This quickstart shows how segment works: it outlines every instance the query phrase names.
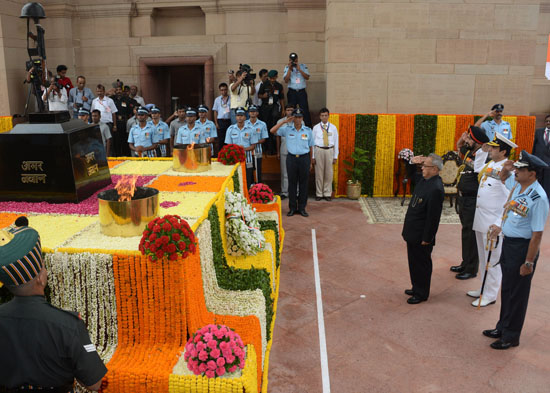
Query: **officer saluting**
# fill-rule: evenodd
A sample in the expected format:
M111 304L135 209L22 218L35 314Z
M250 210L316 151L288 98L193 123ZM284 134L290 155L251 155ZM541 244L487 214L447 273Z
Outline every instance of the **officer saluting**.
M501 227L495 225L491 225L491 235L494 239L501 231L504 235L502 253L499 262L502 269L502 282L500 318L495 329L483 331L484 336L499 339L490 345L495 349L506 349L519 345L519 340L526 313L532 277L538 260L540 243L547 218L549 209L547 195L536 179L537 172L548 165L537 157L530 154L523 150L517 162L507 161L499 174L508 189L512 190L504 209ZM514 166L516 168L514 177L509 175Z
M47 303L44 296L44 289L47 283L47 273L42 258L40 238L37 231L27 226L27 218L21 217L15 222L20 226L0 231L0 281L15 295L11 301L0 306L0 346L3 354L0 358L0 391L12 392L42 389L48 392L65 393L72 391L75 378L89 389L96 391L101 387L101 381L107 370L90 339L87 329L77 313L61 310Z
M286 216L292 216L298 211L304 218L309 216L305 209L307 204L307 197L309 173L312 168L311 159L314 142L312 129L302 124L304 113L299 107L293 111L292 116L274 126L269 132L286 138L288 153L286 161L289 184L289 211ZM282 126L293 121L293 124L283 127ZM297 198L296 192L298 186L299 188L299 193Z
M258 141L256 134L253 128L246 123L246 110L242 107L235 108L236 123L232 125L227 129L225 143L228 144L236 144L242 146L245 152L246 175L247 187L250 188L254 180L253 173L253 152Z

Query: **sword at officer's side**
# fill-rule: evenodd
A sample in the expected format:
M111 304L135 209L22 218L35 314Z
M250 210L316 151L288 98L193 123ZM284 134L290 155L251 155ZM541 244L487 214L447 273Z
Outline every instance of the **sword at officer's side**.
M486 248L489 251L485 270L481 288L480 292L480 296L478 300L478 304L477 309L479 310L481 306L482 299L485 285L489 267L490 267L490 259L491 261L492 250L497 248L499 241L500 237L498 235L495 243L495 240L491 238L491 233L490 229L487 233L487 237Z

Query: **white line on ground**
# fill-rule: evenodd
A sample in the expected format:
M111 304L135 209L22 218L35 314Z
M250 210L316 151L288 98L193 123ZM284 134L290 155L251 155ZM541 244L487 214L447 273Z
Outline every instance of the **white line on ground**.
M315 229L312 229L312 245L313 253L314 271L316 295L317 307L317 315L319 335L320 353L322 376L323 393L330 393L330 379L329 374L327 353L326 344L324 318L323 307L321 289L317 250L316 235Z

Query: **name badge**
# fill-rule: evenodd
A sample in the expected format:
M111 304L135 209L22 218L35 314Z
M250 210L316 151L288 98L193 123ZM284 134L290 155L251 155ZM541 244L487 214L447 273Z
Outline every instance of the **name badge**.
M301 134L301 139L303 140L307 140L308 138L307 134Z
M228 113L229 113L230 109L226 104L225 106L225 112Z
M200 134L199 136L199 134L195 134L194 137L195 139L199 139Z
M147 139L150 135L150 133L146 132L145 135L145 136Z
M328 132L328 136L332 136L334 134L332 132Z
M274 90L274 95L279 95L279 90Z
M293 137L296 135L294 134L289 134L289 137Z
M244 138L249 138L250 134L249 136L249 133L245 133L244 136Z
M238 133L232 133L231 136L235 138L238 137Z
M300 84L301 82L301 80L298 76L296 79L295 77L295 82L296 84Z
M273 98L274 97L269 97L268 104L271 105L272 105L274 101Z
M127 106L126 102L121 102L121 106L123 107L127 107Z
M260 127L259 129L258 127L256 130L257 133L260 133L261 131Z

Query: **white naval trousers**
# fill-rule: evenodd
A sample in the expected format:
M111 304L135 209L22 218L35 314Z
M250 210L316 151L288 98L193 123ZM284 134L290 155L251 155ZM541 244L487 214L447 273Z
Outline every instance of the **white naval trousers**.
M498 263L501 253L503 240L502 235L496 248L492 250L491 258L486 280L482 299L491 302L497 299L502 279L502 272L500 264L496 266L493 266ZM483 233L479 231L475 231L478 250L479 262L479 271L478 275L480 279L479 287L480 291L485 272L489 250L486 250L487 238L487 233Z

